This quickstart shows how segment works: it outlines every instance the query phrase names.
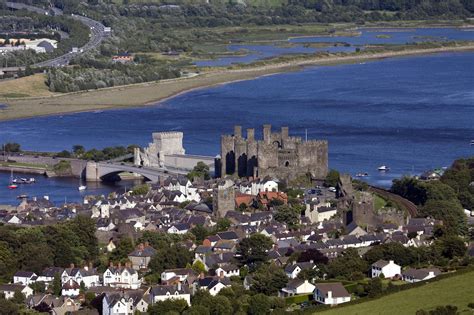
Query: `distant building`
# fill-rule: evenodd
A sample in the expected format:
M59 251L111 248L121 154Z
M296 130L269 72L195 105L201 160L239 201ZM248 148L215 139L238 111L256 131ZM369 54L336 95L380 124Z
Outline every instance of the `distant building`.
M372 278L379 277L382 273L384 276L384 278L392 278L396 276L401 274L401 266L395 264L393 260L387 261L389 262L382 260L378 260L378 261L373 264L372 263L371 272L371 276Z
M322 304L331 305L336 305L348 302L351 300L351 296L341 283L321 283L315 285L314 296L314 300Z
M131 63L135 60L134 59L133 55L126 53L120 53L120 54L112 56L112 61L115 63L123 63L121 64Z
M409 269L402 272L402 279L407 282L413 283L428 280L434 278L442 273L441 272L438 268L424 268L422 269Z
M144 270L148 269L148 265L152 257L156 254L156 250L147 243L142 243L137 246L135 250L128 255L128 259L130 260L132 264L132 268L136 270Z

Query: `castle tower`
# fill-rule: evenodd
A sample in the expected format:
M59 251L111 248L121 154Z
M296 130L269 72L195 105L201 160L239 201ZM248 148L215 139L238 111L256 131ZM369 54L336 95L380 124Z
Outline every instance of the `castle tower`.
M213 193L213 205L214 211L219 218L223 218L228 211L235 211L235 185L233 181L229 179L225 179L218 183L216 188L214 188Z

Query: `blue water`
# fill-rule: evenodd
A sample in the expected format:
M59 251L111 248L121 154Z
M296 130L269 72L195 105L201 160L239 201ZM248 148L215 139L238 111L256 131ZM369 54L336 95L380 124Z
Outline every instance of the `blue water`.
M219 153L220 134L232 133L234 124L242 124L243 128L256 127L257 135L261 135L261 124L270 123L276 128L288 124L292 135L303 136L307 128L309 138L329 139L329 167L350 173L367 172L371 175L367 180L376 185L388 186L393 178L412 173L420 173L428 169L448 165L456 158L474 155L474 147L468 144L474 136L474 53L451 53L425 56L397 58L358 64L307 68L303 71L273 75L190 92L176 97L158 105L135 109L115 110L28 119L0 123L0 142L13 141L20 143L25 149L58 151L71 148L75 144L82 144L89 148L133 144L147 145L154 131L178 130L184 132L184 144L188 153L214 155ZM375 168L383 164L390 166L391 172L379 174ZM10 200L4 189L0 189L0 204ZM2 174L0 182L6 182L9 174Z
M228 45L227 49L232 52L237 52L241 50L247 51L247 54L240 56L228 56L211 60L195 61L196 66L228 66L234 64L246 64L261 60L289 54L313 54L319 52L328 52L332 53L341 52L353 52L358 47L362 49L366 45L397 44L403 44L427 41L440 41L455 40L459 41L474 40L474 29L446 28L428 28L414 29L387 28L383 29L359 29L360 36L335 36L331 37L319 36L294 38L287 40L294 44L301 43L291 47L284 47L276 45ZM327 47L305 47L303 43L328 43ZM334 46L335 43L345 43L349 46ZM378 38L377 35L386 35L391 36L388 38Z

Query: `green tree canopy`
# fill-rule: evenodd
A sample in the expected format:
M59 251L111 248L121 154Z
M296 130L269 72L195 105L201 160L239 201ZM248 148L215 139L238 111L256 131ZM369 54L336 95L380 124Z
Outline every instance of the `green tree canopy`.
M244 239L239 243L237 248L238 252L241 256L241 260L243 264L258 264L263 262L267 260L268 258L267 252L272 248L273 242L270 238L264 235L259 233L255 233L249 237Z

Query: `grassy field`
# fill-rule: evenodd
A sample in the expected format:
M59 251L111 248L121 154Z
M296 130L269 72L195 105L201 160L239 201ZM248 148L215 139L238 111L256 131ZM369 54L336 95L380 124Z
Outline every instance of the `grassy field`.
M55 93L50 92L44 82L45 78L43 74L35 74L35 75L12 80L0 81L0 98L16 98L34 96L50 96Z
M379 314L388 315L392 314L397 315L402 315L414 314L420 309L431 310L438 306L446 305L448 304L457 306L461 314L474 314L474 310L469 310L468 303L474 303L474 294L472 288L474 281L474 271L455 276L432 283L428 283L423 286L391 294L375 300L363 303L345 307L335 308L325 311L315 313L315 314L332 315L330 314L339 315L355 315L359 314L362 315Z

